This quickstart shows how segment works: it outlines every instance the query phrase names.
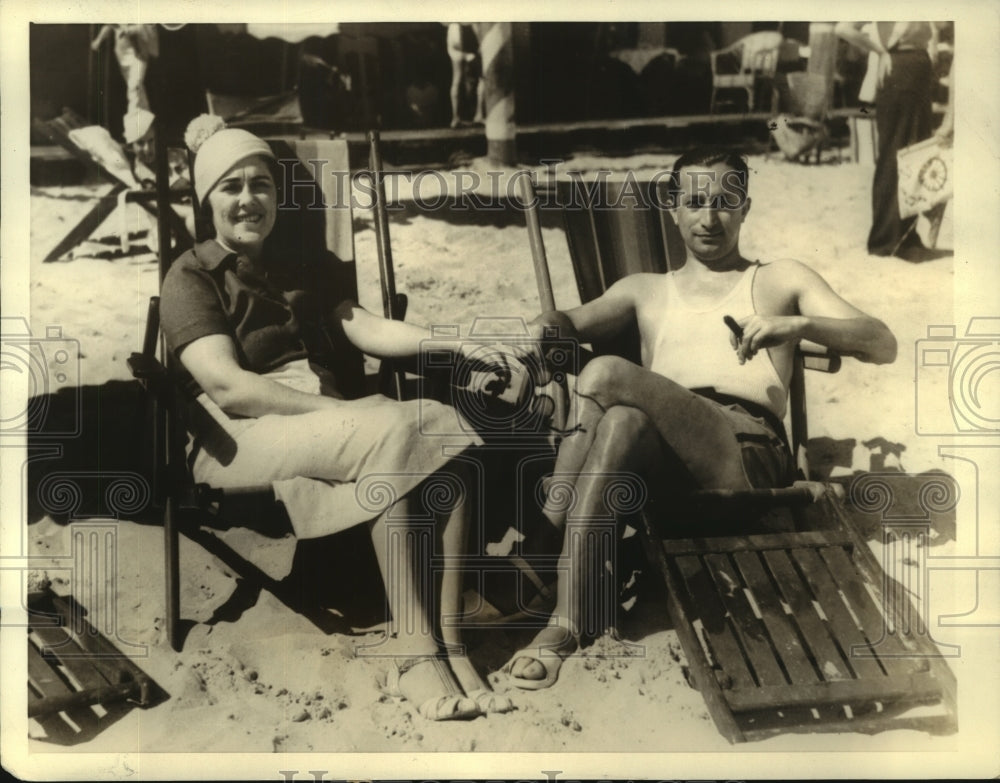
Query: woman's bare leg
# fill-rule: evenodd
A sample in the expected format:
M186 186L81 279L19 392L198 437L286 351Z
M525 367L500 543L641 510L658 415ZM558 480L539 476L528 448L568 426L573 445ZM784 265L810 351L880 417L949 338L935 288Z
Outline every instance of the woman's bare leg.
M399 501L369 524L373 547L386 590L390 613L389 634L394 642L392 646L407 655L425 655L437 653L438 649L432 627L427 620L430 595L427 589L426 571L418 561L418 533L409 524L410 500L407 496Z
M452 79L449 92L452 111L451 127L455 129L460 123L459 107L463 73L463 60L454 58L451 59L452 69Z
M441 656L431 609L436 606L432 573L429 567L430 542L420 540L428 533L409 523L410 499L404 498L370 524L370 529L376 556L386 589L391 616L389 649L395 655L399 694L414 704L424 717L435 720L470 717L480 713L476 703L465 696Z
M426 486L429 493L433 492L433 482L442 481L441 497L454 494L454 501L446 507L437 509L439 538L438 545L445 564L441 577L439 611L441 634L451 668L466 694L473 698L484 712L505 712L513 708L509 700L492 692L488 684L475 668L467 654L457 622L464 611L464 559L466 552L469 526L472 522L479 500L472 471L456 460L429 479ZM455 487L454 493L448 489L448 485Z

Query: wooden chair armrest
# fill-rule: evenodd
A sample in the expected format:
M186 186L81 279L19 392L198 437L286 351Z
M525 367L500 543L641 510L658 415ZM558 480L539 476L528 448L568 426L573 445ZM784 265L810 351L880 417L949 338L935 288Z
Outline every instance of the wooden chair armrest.
M126 363L134 379L143 381L157 379L166 379L167 375L166 369L156 357L139 352L133 352L126 361Z
M746 504L760 505L768 507L777 506L803 506L816 502L829 493L842 497L844 493L843 487L838 484L830 484L814 481L795 481L791 487L773 488L762 488L731 490L727 489L698 490L691 493L690 499L695 502L715 502L732 503L742 506Z
M842 365L842 356L838 353L818 344L803 340L797 347L797 355L802 358L805 369L816 370L829 373L837 373Z

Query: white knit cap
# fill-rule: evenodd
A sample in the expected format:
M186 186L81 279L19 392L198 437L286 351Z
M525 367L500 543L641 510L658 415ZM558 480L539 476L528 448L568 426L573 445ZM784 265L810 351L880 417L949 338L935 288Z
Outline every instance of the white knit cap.
M142 108L138 108L131 112L125 114L123 118L123 132L125 143L132 143L136 141L146 134L150 128L155 118L154 114L147 110Z
M196 152L194 166L194 177L196 194L200 203L204 203L205 199L211 190L225 174L239 162L251 156L259 155L271 160L277 160L266 142L246 130L233 128L224 128L214 133L200 145Z

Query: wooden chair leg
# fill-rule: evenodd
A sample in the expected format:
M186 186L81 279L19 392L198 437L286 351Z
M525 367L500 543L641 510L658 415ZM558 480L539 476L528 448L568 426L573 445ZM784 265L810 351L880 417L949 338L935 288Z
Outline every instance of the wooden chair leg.
M946 208L947 202L937 205L926 213L929 222L929 226L927 236L927 243L930 248L936 248L938 237Z
M119 194L125 186L113 187L111 191L100 198L88 213L65 236L44 258L44 262L49 262L57 260L91 235L96 228L101 225L118 203Z
M128 191L122 191L118 196L118 205L120 225L120 249L123 255L129 253L130 249L130 238L129 211L127 205L127 199Z
M182 646L182 640L180 632L179 536L176 500L172 495L168 495L165 506L164 518L165 553L166 619L168 639L172 648L179 652Z

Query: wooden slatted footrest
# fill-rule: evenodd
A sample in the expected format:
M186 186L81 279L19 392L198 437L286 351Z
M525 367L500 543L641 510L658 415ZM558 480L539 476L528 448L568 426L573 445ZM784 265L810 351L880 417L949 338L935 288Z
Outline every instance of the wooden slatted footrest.
M29 600L28 665L29 719L93 705L128 701L143 707L150 706L164 695L151 679L133 662L127 658L81 616L81 610L66 599L45 591Z
M670 611L694 678L720 731L733 743L791 731L876 731L903 726L938 732L955 731L954 679L939 650L926 634L915 633L893 621L893 610L909 600L892 587L864 543L848 528L836 530L661 541L661 568L668 586ZM935 705L930 711L912 711L915 705ZM889 602L882 598L888 584L893 593Z

